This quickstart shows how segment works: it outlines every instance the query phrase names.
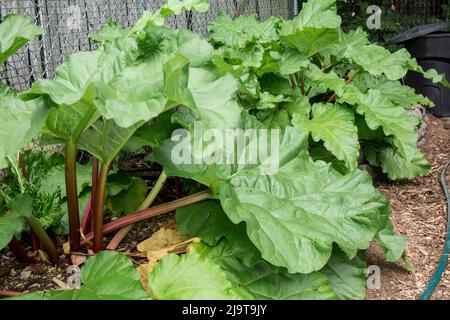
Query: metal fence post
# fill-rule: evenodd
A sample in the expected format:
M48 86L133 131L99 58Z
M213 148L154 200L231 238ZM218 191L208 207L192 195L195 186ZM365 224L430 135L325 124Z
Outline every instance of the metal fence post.
M299 5L298 0L293 0L294 5L293 6L293 16L296 17L299 13Z

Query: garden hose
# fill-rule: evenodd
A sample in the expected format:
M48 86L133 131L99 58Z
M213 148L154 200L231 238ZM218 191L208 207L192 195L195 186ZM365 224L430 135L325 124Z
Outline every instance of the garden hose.
M430 299L438 284L445 270L448 261L448 257L450 250L450 202L449 189L446 183L445 179L450 165L450 160L444 168L441 173L440 178L440 183L447 201L447 210L448 218L447 233L445 242L443 252L441 257L437 268L432 278L423 294L421 295L420 300L426 300Z

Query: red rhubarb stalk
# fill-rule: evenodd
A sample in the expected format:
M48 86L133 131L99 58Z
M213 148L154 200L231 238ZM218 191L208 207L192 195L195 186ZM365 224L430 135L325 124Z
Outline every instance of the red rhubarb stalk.
M179 208L191 205L211 198L211 194L209 190L207 190L202 192L167 203L149 208L131 215L125 216L115 220L107 224L103 228L103 234L105 235L114 231L143 220L149 219L149 218L164 214L169 213ZM91 241L94 239L94 235L95 234L91 233L86 236L87 240ZM86 247L87 243L85 239L81 244L81 245Z
M76 161L77 147L76 143L69 140L66 142L65 159L65 171L66 195L68 209L69 221L69 231L70 251L79 251L80 237L80 223L79 212L78 195L77 188Z
M12 297L17 296L25 294L21 292L16 292L10 291L0 290L0 296L8 297Z
M9 244L10 249L19 260L28 263L34 263L35 261L34 259L29 256L28 256L27 252L23 247L20 241L19 241L14 237L13 237Z
M104 205L106 186L109 169L109 165L102 164L98 181L95 200L94 211L94 235L95 233L94 242L94 251L98 252L102 250L103 236L104 232L103 231Z

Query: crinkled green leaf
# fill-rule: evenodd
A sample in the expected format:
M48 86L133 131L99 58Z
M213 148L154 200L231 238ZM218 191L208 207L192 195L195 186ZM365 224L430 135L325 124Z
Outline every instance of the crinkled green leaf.
M341 300L361 300L365 298L366 292L366 264L364 260L364 256L361 254L351 260L340 250L336 248L326 266L322 271L327 277L331 287Z
M112 20L108 20L106 26L104 26L101 30L94 34L90 36L90 39L97 42L101 43L112 42L116 39L127 35L129 31L123 28L116 22Z
M6 60L28 42L37 36L43 34L43 29L32 24L28 18L19 14L9 14L4 17L0 25L0 65L3 65Z
M13 198L9 204L10 211L5 213L0 213L0 250L6 247L12 239L14 235L18 234L22 231L24 227L23 218L32 215L32 200L30 196L26 194L18 194Z
M164 15L169 14L175 14L177 15L181 13L185 10L195 10L201 13L207 12L209 9L209 5L208 0L167 0L167 4L162 9L164 13ZM166 13L166 11L167 10L170 12Z
M410 108L415 106L419 104L423 105L427 105L431 106L434 105L432 101L420 94L417 94L414 89L403 84L399 81L391 81L387 80L384 76L376 77L366 74L359 77L352 82L361 92L365 92L371 89L375 89L379 90L383 92L383 96L387 98L394 103L401 105L405 108Z
M204 39L197 34L187 30L178 30L177 40L178 44L177 54L181 55L189 59L190 67L201 67L211 62L213 53L213 47Z
M418 155L416 145L418 138L418 132L417 128L419 123L419 119L409 114L400 106L393 104L388 98L383 96L383 92L375 89L371 89L365 94L361 93L356 87L349 85L343 96L342 101L356 106L356 112L364 116L368 126L371 130L376 130L381 126L385 134L393 137L393 141L398 151L408 162Z
M284 133L274 134L273 138L269 135L260 134L245 140L241 146L237 145L237 140L245 137L245 130L237 130L234 141L236 147L235 152L227 154L226 141L218 142L213 156L217 160L210 165L206 163L204 155L209 144L205 143L196 147L195 134L188 132L189 136L179 141L186 132L177 137L172 141L166 141L153 152L154 160L163 165L166 173L170 176L177 176L192 179L213 188L213 191L218 192L223 182L233 175L241 171L253 169L260 174L268 174L296 156L299 151L305 148L306 142L305 135L292 127L287 127ZM244 123L238 127L244 129L265 129L263 125L253 117L248 115L243 117ZM267 143L267 138L274 139L273 144L265 155L261 154L257 155L251 149L261 143ZM222 137L226 135L226 130L221 130ZM186 156L188 161L184 161Z
M324 72L318 67L315 64L309 63L308 67L305 71L305 84L311 87L312 91L309 95L310 97L322 93L327 92L328 88L335 92L338 97L342 96L344 92L345 84L345 80L339 77L335 72L331 71L327 73Z
M272 111L274 110L266 110L269 111L269 115L263 119L262 120L263 123L270 129L283 129L289 126L291 126L291 119L288 110L284 109L279 109L274 112Z
M339 33L337 29L315 28L305 28L294 33L282 36L282 42L288 46L297 50L308 58L325 49L333 45L338 39Z
M338 172L342 174L347 174L349 171L344 161L339 160L329 151L322 145L318 144L310 146L310 150L309 150L311 158L315 161L323 161L331 164L332 168L336 170Z
M122 191L116 195L108 198L107 201L108 206L115 216L120 216L130 214L136 212L140 205L144 200L147 194L147 183L143 179L136 177L132 177L131 182L127 189Z
M262 175L261 164L253 165L176 165L172 163L170 144L161 146L155 153L156 160L162 164L167 174L190 178L212 187L220 195L222 206L227 214L234 223L246 222L247 234L266 260L275 265L286 267L291 272L307 273L321 269L330 258L333 241L344 247L354 249L365 249L377 233L379 221L379 211L386 206L386 200L372 185L370 177L365 173L357 171L343 177L323 163L312 163L304 152L299 159L297 155L304 146L304 140L297 130L287 130L281 140L279 151L279 168L274 175Z
M191 109L196 120L201 121L209 128L215 128L219 129L236 127L240 117L240 110L235 93L238 89L238 82L229 74L218 79L214 78L212 79L208 78L209 72L204 72L196 68L189 68L189 60L179 55L175 55L167 63L164 67L165 68L166 82L164 91L168 98L175 103L185 105Z
M159 300L228 300L234 298L230 291L232 285L227 279L226 275L219 267L211 261L206 259L202 259L200 255L195 253L178 256L174 254L167 255L161 258L160 262L156 264L148 276L148 285L152 293L152 298Z
M232 252L237 257L247 266L254 266L261 258L260 253L247 237L244 224L237 225L233 224L223 211L219 201L215 200L209 200L200 203L177 209L176 214L177 225L182 233L190 237L200 237L204 242L210 246L215 246L224 236L232 246Z
M261 68L263 64L265 51L262 45L256 45L248 49L232 48L228 48L223 54L224 58L228 59L229 61L233 61L236 65L239 61L239 64L245 67L254 68Z
M292 20L284 22L282 26L282 33L286 34L295 32L297 30L301 30L307 28L326 28L335 29L340 27L341 23L341 17L337 13L336 0L310 0L302 4L302 8L298 16Z
M96 109L89 105L84 103L79 103L72 105L62 105L58 107L54 107L49 110L45 128L52 135L67 141L72 140L76 140L88 126L98 118L99 114Z
M405 252L406 238L405 236L397 235L394 234L394 230L392 222L389 218L386 227L378 233L377 238L378 243L380 244L384 251L386 260L390 262L394 262L402 258Z
M263 92L256 106L257 109L271 109L277 106L277 104L287 101L283 95L279 95L275 96L267 92Z
M154 11L156 12L144 10L136 23L130 31L130 34L143 32L142 31L147 27L155 26L159 27L164 26L165 19L161 13L161 10Z
M49 193L53 193L59 189L61 190L61 196L64 197L66 196L65 180L65 169L64 164L55 166L47 172L46 176L41 178L40 185L40 191ZM77 186L78 194L80 194L85 187L90 186L92 182L91 171L91 165L80 165L78 164L76 168L77 172Z
M408 69L416 72L420 74L425 78L430 80L434 83L440 83L444 86L448 88L450 88L450 83L449 85L448 81L443 74L439 74L435 69L431 68L425 71L418 63L416 59L414 58L408 60Z
M142 121L148 121L156 117L164 111L167 100L163 93L164 77L162 66L156 60L152 63L144 63L125 69L120 76L116 78L112 84L98 83L96 104L99 111L106 119L112 119L119 126L125 128L131 127Z
M59 105L72 105L85 98L89 100L92 94L90 87L94 78L98 73L97 67L99 63L99 59L101 55L101 51L94 51L90 52L81 52L70 55L65 63L59 66L56 71L56 76L54 80L48 80L44 79L34 83L31 89L26 93L27 95L38 94L48 94L53 101Z
M97 254L86 261L81 271L81 279L82 285L80 289L47 291L36 293L31 293L30 298L27 295L15 297L19 300L25 299L40 300L139 300L148 298L148 295L140 283L140 275L133 265L129 258L122 254L112 251L105 251Z
M238 124L240 120L241 110L237 102L236 92L238 89L238 83L231 75L227 75L218 79L208 83L201 83L199 80L192 77L189 80L189 86L195 106L195 110L199 117L206 127L218 129L231 128L235 128Z
M380 212L387 204L387 200L372 185L369 175L358 170L344 176L339 174L323 163L314 163L303 153L298 157L293 159L280 168L276 174L271 176L260 176L250 171L235 175L221 190L221 201L223 209L234 223L246 222L248 235L257 248L261 251L263 258L274 265L286 267L290 273L308 273L319 270L324 266L330 257L333 243L349 249L366 249L378 230Z
M3 122L0 128L0 169L7 168L9 164L8 158L16 158L20 149L26 145L41 129L44 125L48 112L48 108L43 99L36 99L29 101L22 101L17 96L9 95L8 96L0 95L0 116Z
M204 242L211 246L215 246L226 233L228 229L232 229L235 225L228 219L226 215L222 214L223 211L219 203L215 200L209 200L200 203L177 209L176 214L176 219L180 232L190 237L194 237L196 236L201 237Z
M261 260L254 266L250 268L244 265L233 253L233 248L225 241L221 241L216 247L209 247L202 243L193 245L192 249L204 259L212 261L218 265L226 274L229 280L234 284L233 293L241 299L283 300L317 300L336 299L336 295L329 285L326 277L317 271L306 275L300 274L291 275L282 270L278 270Z
M208 28L211 34L211 38L214 42L224 44L230 47L243 48L249 43L255 42L257 41L261 43L269 43L278 39L278 36L275 27L279 23L279 19L275 17L272 17L262 22L258 22L256 15L248 16L241 16L234 20L231 19L226 13L222 12L215 21L209 23Z
M363 145L363 148L366 158L372 166L380 166L385 174L386 173L391 180L412 179L420 176L424 176L430 173L431 169L428 161L422 153L417 148L416 153L410 161L408 161L393 147L389 144L383 143L370 142Z
M140 122L130 127L126 128L119 127L113 120L99 120L86 130L80 138L79 144L82 149L87 151L100 160L105 165L109 165L114 159L138 128L144 123Z
M293 49L287 48L288 49L284 52L279 61L280 69L280 73L284 75L292 74L299 71L309 63L309 61L306 57L306 55L301 53L298 51Z
M202 67L212 60L212 48L208 42L192 32L185 30L176 31L163 27L148 27L138 38L139 63L133 63L133 57L129 57L128 62L113 79L111 82L105 82L97 83L97 97L96 102L98 110L107 119L113 119L117 125L125 128L132 126L140 121L148 121L154 118L171 106L166 104L170 98L175 102L190 100L186 96L180 97L173 95L183 91L188 92L189 67Z
M307 134L311 134L313 139L317 142L321 140L324 142L324 146L338 159L344 161L350 170L355 170L357 166L357 162L360 154L359 149L358 133L353 112L349 109L342 105L322 104L316 104L312 106L313 114L313 118L309 119L302 115L294 115L293 124L300 130Z
M393 53L391 53L386 49L380 46L373 44L360 47L349 47L346 52L345 56L356 64L360 65L363 69L371 74L376 76L384 74L388 80L397 80L403 78L406 74L408 70L408 63L411 58L409 52L405 49L401 49Z

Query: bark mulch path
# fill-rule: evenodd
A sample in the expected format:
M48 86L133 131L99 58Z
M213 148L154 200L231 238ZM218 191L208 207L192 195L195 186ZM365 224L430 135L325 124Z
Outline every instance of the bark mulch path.
M378 187L387 195L390 200L393 212L392 217L397 232L407 236L407 257L414 266L414 270L411 274L399 265L385 262L381 250L374 245L368 250L367 257L368 265L378 265L381 269L381 288L377 290L367 289L367 299L418 299L426 287L434 272L441 255L445 239L447 223L447 204L439 183L439 176L444 166L450 159L450 130L444 129L443 121L429 114L429 122L426 135L425 143L422 149L429 161L433 171L430 175L410 181L379 183ZM448 266L438 287L431 299L450 299L450 266ZM446 180L450 186L450 179Z

